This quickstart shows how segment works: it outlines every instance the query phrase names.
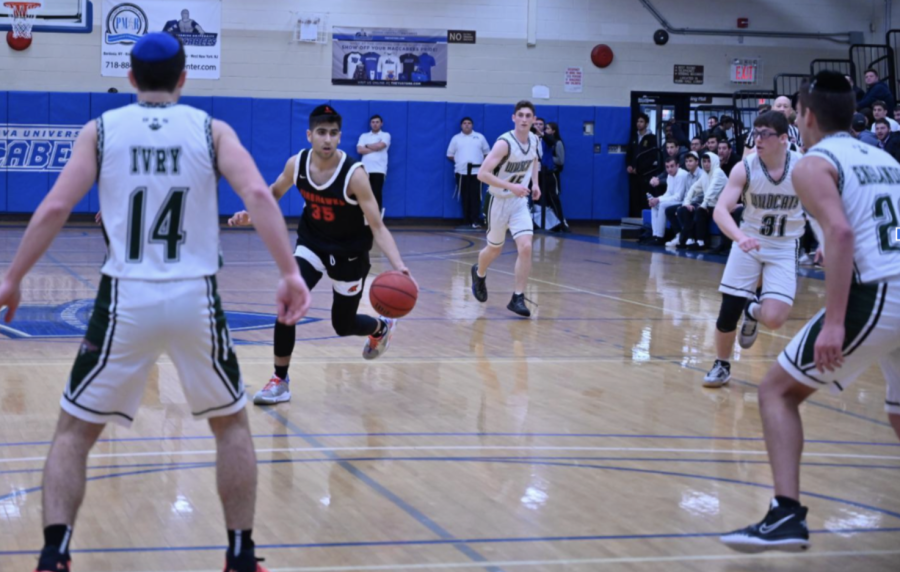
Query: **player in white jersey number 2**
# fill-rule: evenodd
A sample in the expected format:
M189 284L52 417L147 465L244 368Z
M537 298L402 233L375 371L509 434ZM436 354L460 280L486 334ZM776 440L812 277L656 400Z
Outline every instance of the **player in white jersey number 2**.
M525 304L524 292L531 269L533 226L528 200L529 193L535 201L540 199L541 192L538 186L538 174L540 140L530 131L535 119L535 109L530 101L521 101L516 104L512 118L516 129L500 136L479 169L478 180L489 185L489 200L487 208L487 246L479 252L478 262L471 268L473 296L481 303L487 300L486 272L491 263L499 257L509 229L516 244L518 254L515 266L515 290L507 308L520 316L530 317L531 313ZM530 182L532 190L527 189Z
M716 360L704 379L704 387L719 387L728 382L731 376L730 356L733 350L738 322L743 312L744 319L739 338L740 347L750 348L756 340L759 322L774 330L779 329L787 319L795 297L799 240L804 231L805 221L800 202L793 189L791 174L802 155L788 149L788 121L782 113L771 111L759 115L754 122L753 136L757 141L756 152L749 155L733 169L726 187L714 211L714 219L724 233L734 241L721 282L722 302L716 326ZM730 215L742 195L744 204L743 219L739 228ZM757 296L757 288L761 277L763 286Z
M848 80L838 72L824 71L802 85L799 92L798 123L808 151L793 173L794 186L824 246L825 266L825 307L788 344L759 386L759 405L775 489L769 512L761 522L721 537L724 544L746 553L769 549L804 550L810 545L806 522L807 508L800 505L800 462L803 446L803 429L798 407L819 388L829 387L841 392L874 363L878 363L887 383L887 411L891 425L900 438L900 245L896 232L900 224L900 166L888 153L854 139L849 132L855 109L855 98Z
M36 571L69 572L71 532L85 492L87 456L109 420L129 427L139 407L149 371L162 353L167 353L177 370L194 418L207 419L216 439L218 490L222 500L229 542L225 570L236 572L259 572L252 538L257 476L256 460L245 407L246 397L221 302L216 291L216 273L220 265L217 176L223 174L251 211L259 234L277 262L282 278L277 290L278 320L294 325L309 308L310 296L295 263L282 215L255 164L231 127L191 107L176 104L186 77L184 47L176 37L166 33L150 33L136 42L131 52L130 82L138 89L138 102L106 113L86 125L75 142L70 160L30 221L18 251L0 285L0 307L9 306L5 321L12 321L20 299L20 282L61 230L73 208L97 180L105 230L109 238L109 255L103 267L95 306L62 399L60 418L43 474L44 545Z

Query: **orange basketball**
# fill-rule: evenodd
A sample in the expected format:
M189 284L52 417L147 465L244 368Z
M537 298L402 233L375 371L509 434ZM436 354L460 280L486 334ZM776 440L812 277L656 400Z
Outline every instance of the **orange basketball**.
M415 306L418 294L418 290L413 280L405 274L399 271L391 270L378 275L372 283L370 290L370 302L374 309L383 316L390 318L399 318L407 315Z
M613 52L609 46L605 44L598 44L592 49L591 56L592 63L599 68L606 68L613 62Z

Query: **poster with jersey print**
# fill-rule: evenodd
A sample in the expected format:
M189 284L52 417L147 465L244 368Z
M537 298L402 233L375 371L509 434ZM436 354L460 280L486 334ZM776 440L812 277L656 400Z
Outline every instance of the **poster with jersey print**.
M416 87L446 87L448 50L446 30L419 30L333 27L332 85L345 85Z

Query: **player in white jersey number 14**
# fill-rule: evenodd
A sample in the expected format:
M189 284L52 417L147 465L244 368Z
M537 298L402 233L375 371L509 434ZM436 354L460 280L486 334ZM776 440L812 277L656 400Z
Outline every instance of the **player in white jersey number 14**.
M793 189L791 174L802 155L788 149L788 121L782 113L770 111L759 115L754 122L753 138L757 141L756 151L743 159L742 163L735 166L714 212L714 219L726 235L734 241L720 285L722 301L715 334L717 358L703 381L705 387L719 387L727 383L731 376L730 357L733 349L738 323L743 313L744 320L740 330L739 344L746 349L752 346L757 336L759 322L773 330L779 329L786 321L793 303L796 287L798 240L804 231L805 221L800 202ZM739 227L730 215L742 195L744 204L743 219ZM761 278L762 286L757 296L757 286Z
M793 173L794 188L819 231L826 261L825 306L788 344L759 386L759 403L765 439L774 481L774 498L763 521L723 536L721 540L736 551L751 552L773 549L790 551L803 550L809 547L809 534L806 523L807 508L800 505L800 464L804 438L799 406L819 388L829 387L842 392L874 363L878 363L887 384L886 410L891 424L900 438L900 247L895 235L900 207L900 165L886 152L858 141L849 134L856 101L849 82L838 72L824 71L800 85L798 110L801 135L809 150Z

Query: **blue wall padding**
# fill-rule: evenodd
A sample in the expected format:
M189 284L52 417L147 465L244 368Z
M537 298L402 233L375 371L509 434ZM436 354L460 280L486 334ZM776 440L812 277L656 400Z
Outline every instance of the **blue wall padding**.
M30 172L10 169L7 174L8 187L13 190L7 198L9 212L24 213L33 212L47 193L49 188L49 174L45 172ZM49 124L49 94L45 92L10 92L8 99L8 119L10 124L41 125ZM7 151L7 164L27 165L34 155L40 152L38 145L46 154L48 143L38 143L36 140L30 153L25 145L20 142L12 142Z
M7 205L7 169L0 169L0 212L5 212L8 210ZM0 130L7 129L7 124L8 92L0 92ZM6 149L4 145L0 150L0 160L5 159Z
M281 158L281 169L283 169L288 158L298 153L304 148L308 147L307 131L309 127L309 115L317 106L331 102L324 100L309 100L293 99L291 103L291 114L286 120L290 126L291 131L290 144L290 152ZM293 216L301 214L304 204L303 200L296 188L292 188L281 200L282 210ZM275 179L266 179L269 184L273 183Z
M385 210L385 218L402 218L408 216L440 216L438 215L414 215L409 212L410 205L409 201L410 191L408 184L408 173L417 167L409 170L408 165L414 165L409 154L413 152L413 146L409 144L409 131L414 130L417 119L410 124L409 118L414 117L411 109L407 102L385 101L370 101L369 106L369 116L377 114L384 119L384 130L391 134L391 145L388 152L389 158L388 171L383 192L383 206Z
M284 168L287 159L292 155L291 136L291 113L292 101L287 99L270 99L266 100L254 99L252 103L253 120L251 134L251 153L265 181L270 184L275 181ZM281 207L283 212L290 213L290 193L281 200Z
M227 123L232 127L245 148L250 150L252 141L252 98L245 98L218 97L213 99L212 116ZM243 209L243 203L223 176L219 182L219 213L229 215Z
M594 199L593 172L592 158L593 154L593 143L590 137L583 135L584 122L594 121L594 108L590 107L560 106L559 111L559 131L562 136L565 149L565 161L560 183L562 191L560 197L566 218L574 220L589 219Z
M255 160L267 184L274 183L288 158L307 146L308 114L319 104L330 103L343 115L344 124L340 148L358 160L356 145L359 135L369 131L369 116L379 113L384 119L384 129L392 135L384 197L387 218L413 217L459 219L462 214L461 205L453 196L455 190L452 164L445 157L450 139L460 131L459 124L463 116L473 117L475 127L492 146L500 135L513 129L513 104L373 101L260 99L255 98L205 97L183 97L182 101L230 124ZM625 155L608 153L610 144L626 145L630 135L630 109L614 107L581 107L538 105L537 114L546 120L558 122L566 145L566 164L562 179L562 199L568 219L619 219L627 213L628 179L624 169ZM0 124L81 125L107 111L135 101L134 94L82 94L30 92L0 92ZM0 169L0 212L33 213L59 175L55 173ZM230 216L244 205L223 178L219 188L219 213ZM292 189L279 205L287 215L300 215L304 200ZM75 212L90 213L99 209L96 187L76 207ZM48 146L40 141L24 152L33 159ZM595 121L594 137L583 135L584 121ZM12 157L24 154L21 144L13 144ZM600 144L600 153L593 151Z

